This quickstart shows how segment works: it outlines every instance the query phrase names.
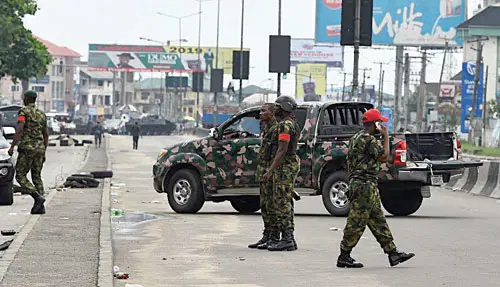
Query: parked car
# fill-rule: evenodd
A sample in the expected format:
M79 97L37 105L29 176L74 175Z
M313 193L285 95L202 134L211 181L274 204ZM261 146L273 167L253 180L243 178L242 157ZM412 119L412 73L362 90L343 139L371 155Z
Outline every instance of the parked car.
M205 201L221 202L228 200L238 212L254 212L259 210L259 184L256 177L257 156L260 143L258 123L259 106L241 111L217 127L212 129L210 135L202 138L174 145L163 149L153 167L153 182L155 190L160 193L167 193L169 204L174 211L181 213L195 213L201 209ZM365 111L373 108L372 104L355 102L347 103L310 103L300 104L294 114L301 129L301 134L298 144L297 151L301 161L300 171L295 184L295 189L302 195L321 196L325 207L333 216L346 216L349 208L348 191L348 177L346 158L350 138L363 127L360 122ZM383 206L391 214L401 216L411 215L419 209L424 198L430 198L430 186L441 186L455 176L461 175L465 168L483 165L479 162L467 162L460 160L460 141L452 131L448 133L390 134L390 157L387 163L382 163L379 175L379 189ZM381 146L383 139L378 135Z

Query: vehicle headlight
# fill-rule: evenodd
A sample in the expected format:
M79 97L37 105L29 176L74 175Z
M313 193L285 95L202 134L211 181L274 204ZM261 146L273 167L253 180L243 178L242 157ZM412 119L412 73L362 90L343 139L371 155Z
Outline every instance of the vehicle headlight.
M7 175L8 173L8 168L4 168L6 167L0 169L0 175L3 176Z
M158 156L158 159L160 159L168 152L164 149L163 148Z
M0 161L2 161L10 159L11 157L8 153L8 149L1 149L0 152Z

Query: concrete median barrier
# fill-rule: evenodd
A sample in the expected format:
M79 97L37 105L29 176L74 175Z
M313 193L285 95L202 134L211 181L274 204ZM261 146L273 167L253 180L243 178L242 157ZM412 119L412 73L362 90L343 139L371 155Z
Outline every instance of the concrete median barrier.
M461 176L452 179L444 186L456 191L460 191L477 195L495 198L500 198L500 178L499 174L500 170L500 161L483 161L483 165L479 167L467 168Z

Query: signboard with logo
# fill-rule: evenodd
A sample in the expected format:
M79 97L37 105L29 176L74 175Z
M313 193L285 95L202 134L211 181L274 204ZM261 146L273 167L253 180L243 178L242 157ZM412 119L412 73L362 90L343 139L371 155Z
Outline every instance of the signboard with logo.
M296 78L296 99L303 99L303 101L321 101L321 96L326 93L327 73L327 65L318 63L302 63L297 65Z
M380 109L381 115L389 119L387 123L383 123L385 124L387 128L389 133L391 133L393 128L392 124L393 120L393 110L390 108L384 107Z
M329 67L343 67L343 47L339 46L335 46L331 44L315 44L314 39L291 39L291 65L296 65L299 63L325 63Z
M450 46L462 46L463 40L458 37L456 27L466 20L465 8L467 0L374 0L373 15L373 45L435 46L444 46L447 38ZM341 17L342 0L316 0L316 16L315 41L319 43L340 43Z
M474 78L476 70L476 64L472 61L462 63L462 87L461 110L461 133L469 133L470 121L469 117L470 115L470 111L473 104L474 82ZM483 102L483 74L484 72L483 65L481 65L479 73L479 80L477 92L475 112L475 117L482 117L482 111L479 109Z
M440 98L454 98L456 93L456 88L455 84L448 84L442 83L444 84L441 84L440 94Z
M88 60L89 70L141 72L149 71L154 72L183 72L202 71L209 74L212 68L215 68L216 60L216 49L211 47L201 47L199 51L197 47L161 46L112 45L102 44L89 44L89 56ZM225 74L232 74L232 54L234 50L241 50L238 48L219 48L219 67L224 69ZM198 53L200 53L200 61L198 61ZM249 51L249 49L244 49L244 51Z

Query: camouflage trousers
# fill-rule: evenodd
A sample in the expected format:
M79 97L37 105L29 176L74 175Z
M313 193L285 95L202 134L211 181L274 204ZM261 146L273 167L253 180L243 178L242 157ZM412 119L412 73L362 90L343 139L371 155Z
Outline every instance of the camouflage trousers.
M272 177L272 199L271 203L268 207L268 213L273 221L273 227L281 231L290 230L294 230L294 211L292 193L295 181L299 171L299 164L293 164L284 166L274 173Z
M341 245L341 249L350 252L358 243L367 225L370 230L386 254L396 248L392 235L381 207L380 198L377 188L377 183L355 180L351 180L349 184L349 189L350 209L347 220Z
M43 183L41 174L44 162L45 162L45 151L43 150L41 151L19 151L19 152L16 164L16 173L15 177L17 181L22 189L32 193L36 191L43 195L44 191ZM26 175L31 171L31 178L34 184L31 184Z
M277 231L276 226L273 226L273 221L276 222L276 220L270 217L269 212L269 208L274 204L272 203L273 197L273 185L271 180L267 182L260 182L260 200L261 214L263 219L265 231Z

